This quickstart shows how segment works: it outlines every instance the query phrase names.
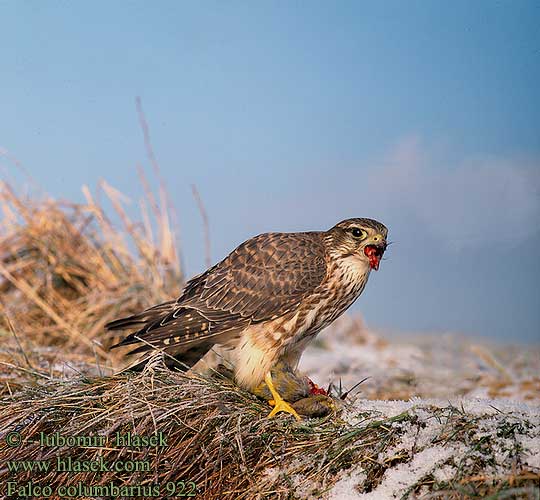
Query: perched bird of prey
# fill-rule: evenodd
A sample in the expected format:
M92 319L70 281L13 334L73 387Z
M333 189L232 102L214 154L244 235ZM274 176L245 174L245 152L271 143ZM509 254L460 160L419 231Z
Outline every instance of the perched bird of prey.
M192 366L216 344L232 350L235 379L238 385L253 391L264 379L273 397L274 407L269 417L283 410L299 418L293 408L280 397L272 382L271 369L280 362L296 369L303 350L316 335L345 311L362 293L372 269L377 270L386 248L387 228L378 221L365 218L352 218L340 222L326 232L267 233L256 236L242 243L224 259L203 273L189 280L179 298L147 309L138 314L111 322L106 327L111 330L128 329L135 330L114 347L140 343L131 353L160 349L167 353L165 362L170 365L176 361L188 367ZM144 365L144 360L133 367L140 370Z

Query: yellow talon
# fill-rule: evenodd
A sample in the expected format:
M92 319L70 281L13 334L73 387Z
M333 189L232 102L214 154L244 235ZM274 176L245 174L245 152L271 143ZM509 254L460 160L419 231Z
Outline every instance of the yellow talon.
M279 394L276 390L273 384L270 371L265 377L265 381L273 397L273 399L269 401L269 404L274 407L270 413L267 418L271 418L279 412L285 412L290 414L294 416L298 422L301 418L291 405L283 400Z

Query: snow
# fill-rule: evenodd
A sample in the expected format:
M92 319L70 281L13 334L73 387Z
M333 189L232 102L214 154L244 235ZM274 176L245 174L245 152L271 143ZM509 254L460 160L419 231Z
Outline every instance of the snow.
M359 494L356 498L367 500L382 500L401 497L407 490L415 485L415 483L432 471L439 465L453 455L454 450L447 447L437 446L433 446L422 451L415 455L413 459L408 463L400 464L386 472L382 483L376 489L369 493Z
M366 473L355 471L355 473L348 475L344 475L333 487L327 500L340 500L360 498L360 493L355 489L357 485L362 484L367 478Z
M441 483L454 481L459 471L476 463L482 463L486 477L501 477L512 473L516 458L523 468L534 473L540 473L540 348L536 346L521 347L479 343L458 335L447 334L424 338L406 338L390 342L365 328L359 319L343 317L314 344L306 350L299 367L321 386L341 381L345 391L365 377L371 377L346 398L341 418L351 425L364 425L366 418L386 419L406 412L416 418L392 423L399 435L396 443L383 451L376 458L379 464L389 464L379 482L369 491L364 486L367 476L361 463L342 473L324 498L328 500L386 500L403 497L427 476ZM465 441L436 439L445 431L445 418L434 418L436 411L445 416L453 412L474 423L465 435Z
M532 404L540 404L540 346L526 346L489 344L451 333L420 337L402 337L389 341L367 329L358 318L343 316L321 334L314 344L308 347L302 357L299 368L306 373L319 385L325 387L331 382L335 384L341 382L345 389L349 389L365 377L370 377L355 390L368 399L391 399L408 400L414 397L422 398L453 399L460 397L483 400L521 401Z
M349 422L354 425L353 412L368 412L373 416L383 418L395 416L406 411L417 418L413 421L394 422L390 424L401 433L397 443L378 455L377 463L386 464L399 457L411 457L404 462L388 467L380 483L372 491L362 492L366 476L360 465L344 472L325 498L329 500L384 500L401 497L410 490L424 477L431 474L438 481L452 481L463 466L460 462L472 465L476 458L492 465L485 465L485 475L494 477L507 475L512 465L512 453L521 446L523 452L520 456L523 464L535 471L540 472L540 406L529 405L522 402L485 400L480 399L447 401L434 399L424 400L415 399L408 401L375 401L357 400L348 410ZM450 403L470 420L474 418L475 428L469 438L477 441L487 436L489 444L485 449L475 449L457 440L440 444L438 437L444 429L445 419L434 418L434 411L438 409L448 411ZM515 438L500 436L498 432L503 425L519 427Z

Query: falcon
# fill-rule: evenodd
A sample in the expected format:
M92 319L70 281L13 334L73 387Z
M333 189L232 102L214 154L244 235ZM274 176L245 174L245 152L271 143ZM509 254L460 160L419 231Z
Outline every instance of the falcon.
M220 262L187 282L179 299L153 306L137 314L108 323L108 330L132 330L130 334L113 347L139 344L130 354L158 350L166 352L165 361L168 366L191 367L216 344L230 350L234 365L234 379L240 387L253 391L264 380L273 397L273 408L269 418L281 411L289 413L299 419L298 413L277 392L272 381L271 369L279 364L296 369L302 352L321 330L330 324L356 300L365 288L371 270L377 270L387 246L387 228L376 220L365 218L352 218L340 222L327 231L261 234L245 241ZM141 370L149 358L145 358L131 368Z

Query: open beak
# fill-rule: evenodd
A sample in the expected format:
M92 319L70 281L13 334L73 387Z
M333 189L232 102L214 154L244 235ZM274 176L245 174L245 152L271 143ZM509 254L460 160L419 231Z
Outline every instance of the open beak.
M367 245L364 249L364 254L368 257L370 266L371 269L378 270L380 262L384 253L386 249L387 245L385 241L380 243Z

